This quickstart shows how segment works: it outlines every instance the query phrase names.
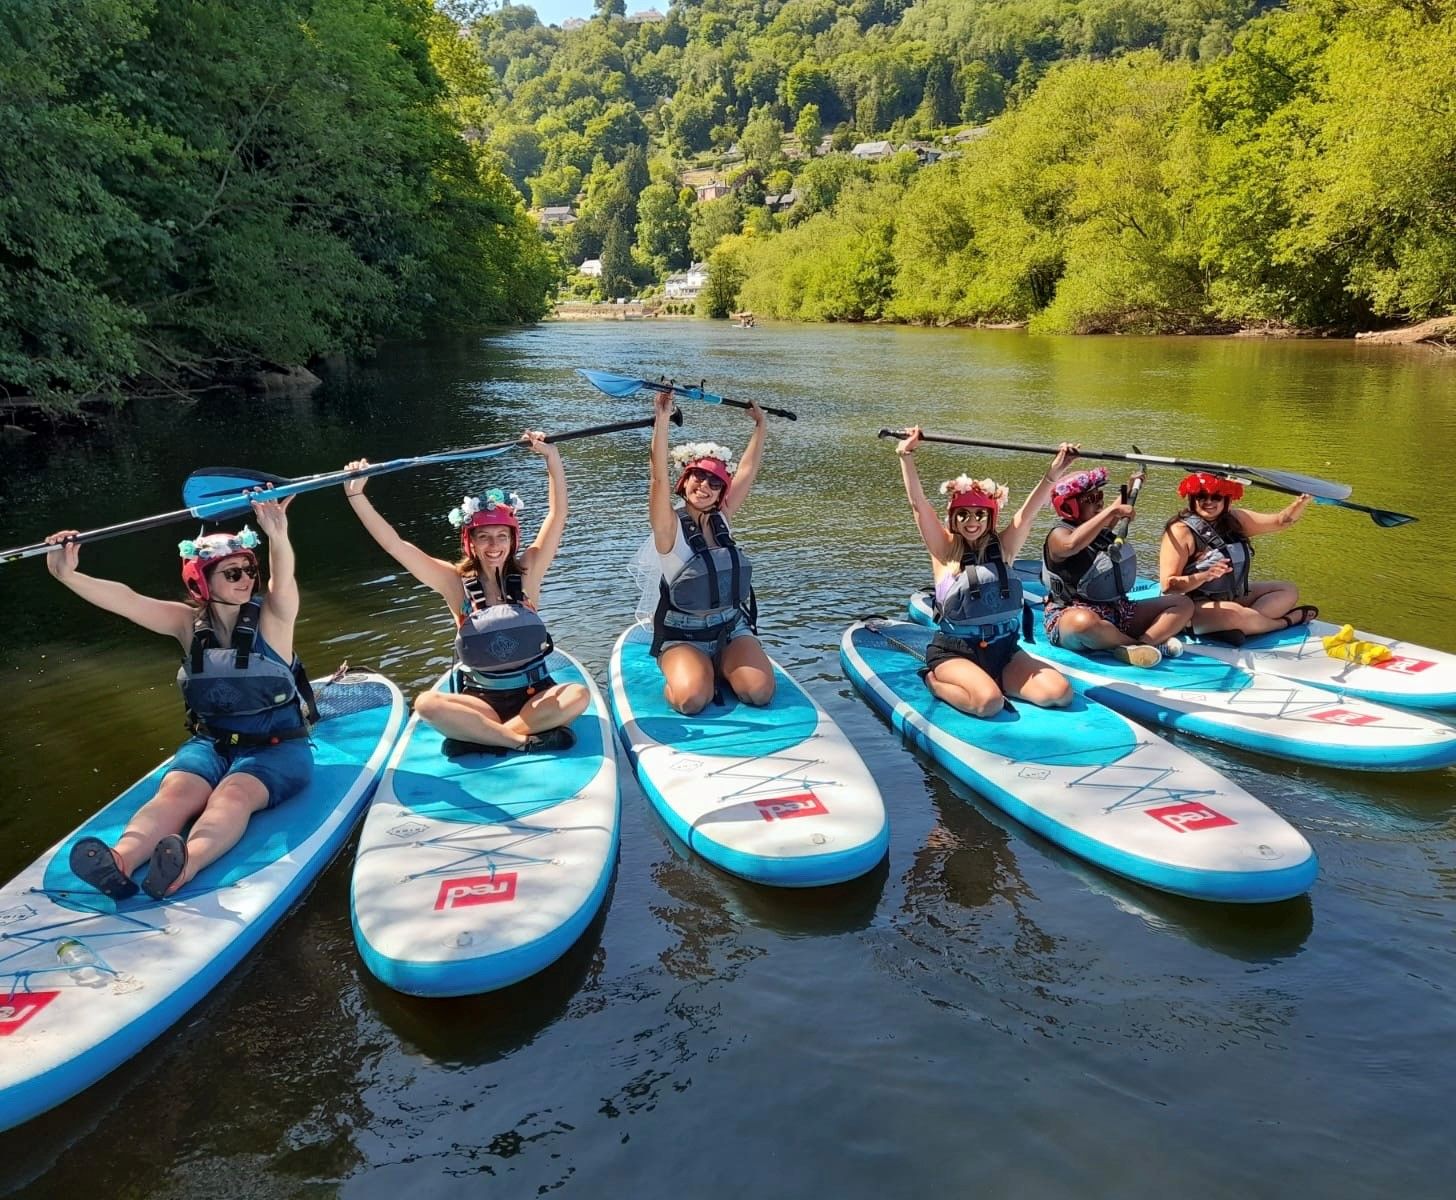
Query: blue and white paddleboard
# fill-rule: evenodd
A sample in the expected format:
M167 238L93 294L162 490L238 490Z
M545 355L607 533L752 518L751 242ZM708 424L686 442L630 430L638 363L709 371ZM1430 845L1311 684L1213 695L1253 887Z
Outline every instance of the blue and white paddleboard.
M675 712L663 698L663 676L649 653L650 631L634 624L616 641L609 669L610 700L617 729L645 793L669 828L692 850L717 867L755 882L795 888L842 883L865 874L881 861L888 847L888 821L882 798L871 774L840 729L807 693L775 663L776 693L770 705L759 708L741 704L725 686L723 700L690 717Z
M1019 701L990 720L971 717L935 698L919 675L933 630L909 622L877 620L852 624L841 640L841 660L847 675L898 732L956 778L1053 843L1102 868L1150 887L1197 899L1249 903L1285 900L1308 891L1317 873L1317 857L1303 836L1265 805L1197 759L1106 708L1079 695L1066 710L1044 710Z
M1316 688L1193 653L1145 669L1124 664L1103 653L1082 653L1053 646L1039 632L1037 641L1022 648L1061 671L1078 692L1136 719L1234 746L1291 760L1338 768L1387 771L1434 769L1456 763L1456 728L1439 720ZM933 625L931 595L921 590L912 594L908 613L918 624Z
M1251 637L1240 648L1193 636L1187 643L1189 651L1263 675L1275 676L1374 703L1424 709L1456 710L1456 654L1357 630L1354 637L1388 647L1393 654L1378 664L1361 665L1328 655L1322 639L1338 633L1340 627L1328 621L1319 620ZM1021 560L1014 567L1032 600L1045 600L1038 562ZM1161 595L1157 581L1140 577L1130 596L1136 600Z
M276 808L254 815L240 843L167 900L155 902L143 893L117 904L75 879L68 867L69 846L82 835L114 842L137 809L154 796L168 763L136 783L0 890L0 1130L17 1125L72 1097L129 1060L204 998L294 904L342 846L372 791L405 720L400 692L381 675L356 673L316 685L322 719L313 731L315 770L308 788Z
M562 752L465 753L447 758L441 733L413 717L391 758L363 826L353 872L351 906L356 943L368 969L390 988L418 996L461 996L501 989L539 972L564 955L602 908L617 856L620 804L611 728L600 693L579 662L558 649L547 663L556 682L584 684L591 694L590 706L571 726L576 744ZM448 686L449 672L435 686Z

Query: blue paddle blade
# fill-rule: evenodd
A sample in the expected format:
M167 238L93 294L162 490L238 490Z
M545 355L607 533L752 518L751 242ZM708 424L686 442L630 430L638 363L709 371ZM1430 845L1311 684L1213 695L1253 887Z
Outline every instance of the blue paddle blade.
M625 398L635 395L644 390L650 390L652 385L641 379L598 370L579 368L577 373L599 390L608 395L617 398Z
M190 509L205 509L197 515L212 519L242 514L250 511L250 503L244 493L269 484L279 485L294 482L288 478L243 468L220 467L199 469L190 474L183 486L183 504Z

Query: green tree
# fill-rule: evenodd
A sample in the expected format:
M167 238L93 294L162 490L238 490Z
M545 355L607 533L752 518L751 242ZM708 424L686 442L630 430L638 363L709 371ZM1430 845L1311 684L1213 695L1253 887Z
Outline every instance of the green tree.
M633 295L635 290L632 277L631 234L624 216L618 214L610 221L601 253L602 274L601 286L604 296L609 300Z
M780 121L765 107L755 111L747 123L739 140L740 147L747 161L768 170L782 158L783 127Z
M818 105L811 103L805 105L800 112L795 127L795 136L807 157L814 155L823 136L823 129Z
M643 190L638 200L637 246L653 260L656 272L659 276L674 270L680 270L689 265L689 242L690 214L688 206L683 203L677 190L667 183L653 183Z
M738 233L742 225L742 207L736 195L731 195L696 205L692 211L690 224L689 243L693 258L700 261L707 260L716 244L724 238Z
M736 309L740 287L745 277L744 258L747 240L741 235L735 234L726 237L717 244L707 261L708 277L705 285L697 300L697 310L700 315L713 318L727 317Z

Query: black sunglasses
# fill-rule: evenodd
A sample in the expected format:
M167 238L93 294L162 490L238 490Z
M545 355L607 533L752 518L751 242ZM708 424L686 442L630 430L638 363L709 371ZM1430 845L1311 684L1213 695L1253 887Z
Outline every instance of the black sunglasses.
M228 567L219 569L218 573L229 583L236 583L245 575L251 579L256 579L259 571L253 563L240 566Z
M720 478L706 471L694 468L687 471L686 478L702 482L712 490L722 490L725 485Z
M980 506L964 506L954 510L953 519L958 520L968 520L972 515L983 514L989 519L990 514L990 510Z

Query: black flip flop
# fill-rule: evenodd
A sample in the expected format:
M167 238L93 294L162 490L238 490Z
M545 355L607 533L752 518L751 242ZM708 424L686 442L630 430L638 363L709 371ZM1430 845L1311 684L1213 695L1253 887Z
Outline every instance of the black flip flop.
M1285 628L1290 628L1302 625L1307 625L1317 618L1320 610L1317 606L1309 604L1302 604L1287 611L1282 618L1285 623Z
M97 837L84 837L75 842L69 851L69 866L74 875L104 895L114 900L128 899L137 893L138 885L120 869L109 845Z
M151 857L149 870L141 885L146 894L156 901L165 899L176 882L184 872L187 862L186 844L179 835L168 835L159 841Z

